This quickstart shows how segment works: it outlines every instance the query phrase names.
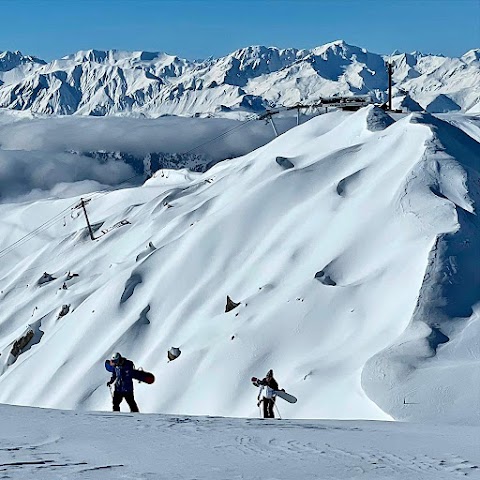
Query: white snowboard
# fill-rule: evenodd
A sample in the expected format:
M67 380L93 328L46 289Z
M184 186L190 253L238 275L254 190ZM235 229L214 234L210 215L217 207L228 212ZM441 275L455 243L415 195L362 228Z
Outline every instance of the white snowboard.
M297 402L297 398L294 396L290 394L283 391L275 391L275 395L290 403L295 403Z

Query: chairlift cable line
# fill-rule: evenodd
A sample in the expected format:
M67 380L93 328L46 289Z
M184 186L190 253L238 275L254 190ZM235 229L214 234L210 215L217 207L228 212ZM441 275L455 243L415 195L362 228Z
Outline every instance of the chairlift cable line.
M47 229L62 218L65 214L67 212L73 208L77 202L70 205L51 218L40 225L33 230L10 245L1 250L0 251L0 258L1 258L19 246L27 242L43 231ZM90 194L93 196L94 194Z
M0 250L0 258L6 255L19 246L24 244L44 230L51 226L63 216L68 210L72 209L77 202L76 202L63 210L53 217L12 244ZM245 126L252 121L262 119L263 115L250 118L216 136L182 153L185 154L191 153L201 147L228 135L235 130L236 130ZM290 110L298 108L298 106L292 106L288 107L282 106L278 108L279 109L269 112L268 109L264 115L270 116L285 110ZM99 192L95 192L91 194L89 200L98 199L112 192L112 190L108 190L101 193ZM123 183L127 182L137 177L144 176L144 173L140 173L123 180ZM371 89L364 85L367 90L371 93L375 93ZM315 107L315 105L311 105L309 107Z
M1 250L0 251L0 258L1 258L8 254L16 248L27 242L51 226L63 217L65 213L74 207L78 203L75 202L33 230L10 245ZM257 119L257 117L253 117L249 119L204 142L185 152L182 154L188 154L201 147L228 135L233 131L243 127L249 123ZM89 194L89 198L82 197L91 200L95 199L96 200L112 192L112 190L108 190L101 193L100 192L96 192ZM136 174L122 181L123 184L137 177L144 176L144 172L139 174Z
M66 212L72 208L73 203L53 217L43 223L30 232L13 243L0 251L0 258L1 258L15 248L26 242L37 235L42 231L48 228L62 218Z
M200 147L215 141L219 139L224 136L226 136L235 130L243 127L253 120L256 120L256 118L252 118L240 123L241 124L235 126L211 139L208 140L185 152L183 152L183 154L187 154L192 152Z

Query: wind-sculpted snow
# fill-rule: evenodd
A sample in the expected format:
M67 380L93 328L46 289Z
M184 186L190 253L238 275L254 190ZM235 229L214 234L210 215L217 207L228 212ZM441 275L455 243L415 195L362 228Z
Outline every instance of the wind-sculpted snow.
M439 421L479 423L475 383L480 355L469 332L475 332L479 285L475 267L478 262L478 226L475 213L478 190L478 142L462 130L426 114L398 116L393 124L371 106L356 113L336 112L316 117L247 155L218 164L203 174L184 170L158 172L142 186L93 196L87 208L91 223L96 225L96 241L89 240L83 217L73 212L0 258L0 353L6 356L27 326L41 319L42 339L23 353L0 377L0 402L60 408L110 409L103 360L117 350L157 376L155 385L138 385L136 395L141 411L257 417L256 390L249 381L272 367L281 386L298 398L297 404L278 403L285 418L431 419L440 411ZM78 198L0 206L3 223L0 251L53 216L78 203ZM182 356L168 363L166 352L173 346L181 348ZM35 283L45 271L56 279L40 287ZM226 295L241 305L225 314ZM57 317L62 305L70 305L67 315ZM449 404L461 401L462 409L454 410Z
M426 195L422 210L435 208L428 225L424 223L422 229L436 229L438 234L429 256L428 264L410 325L397 341L369 361L363 375L363 384L370 395L396 418L411 419L421 418L436 421L446 418L455 421L480 423L478 404L479 387L476 379L479 373L480 297L480 223L477 210L480 203L480 144L459 129L431 116L423 116L412 119L416 122L429 125L432 131L422 163L412 170L401 201L406 215L419 215L418 207L413 209L412 197L423 190ZM435 409L431 403L432 390L436 394ZM405 406L404 401L413 404ZM456 162L460 157L463 163Z
M339 40L310 50L280 49L273 47L255 46L239 49L224 57L202 61L191 61L158 52L134 52L89 50L81 51L46 64L32 57L24 57L18 52L3 52L0 58L0 107L51 115L127 115L157 117L163 115L204 116L228 116L241 117L274 106L292 106L298 103L314 103L321 97L367 94L377 101L385 101L388 82L385 61L394 62L395 104L402 104L405 109L425 109L431 113L457 110L477 112L480 107L480 64L477 50L473 50L456 59L418 53L383 56ZM2 75L2 55L10 70ZM406 94L410 100L403 103Z

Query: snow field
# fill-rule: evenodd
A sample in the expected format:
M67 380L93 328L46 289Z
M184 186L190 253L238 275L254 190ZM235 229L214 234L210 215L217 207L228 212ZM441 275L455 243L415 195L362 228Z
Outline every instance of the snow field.
M5 478L20 480L39 478L47 480L68 479L96 480L123 479L142 480L175 478L205 480L218 480L228 478L290 480L296 478L311 480L325 479L338 480L369 478L375 480L437 480L457 478L480 479L480 460L477 442L478 428L383 422L347 421L235 419L161 415L114 414L105 412L73 412L14 407L1 405L0 472Z

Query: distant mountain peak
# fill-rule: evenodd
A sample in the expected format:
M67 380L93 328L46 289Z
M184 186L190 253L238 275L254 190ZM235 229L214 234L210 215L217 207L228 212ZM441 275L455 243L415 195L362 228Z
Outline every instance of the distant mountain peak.
M469 63L480 60L480 49L476 48L477 49L472 49L468 51L463 55L462 55L461 59L468 63Z
M18 50L14 51L6 51L0 52L0 72L6 72L11 70L19 66L27 64L32 64L45 65L46 63L45 61L35 57L34 56L24 55Z
M349 45L342 39L339 39L325 44L324 43L324 47L330 48L335 46L340 47L345 47Z
M348 44L343 40L338 40L313 48L311 51L314 55L319 56L327 56L327 57L331 54L338 56L347 57L354 53L366 53L367 51L359 47Z
M339 39L311 49L282 48L260 45L246 46L220 58L211 57L202 61L192 61L162 52L109 50L82 50L49 63L14 52L0 53L0 107L46 114L118 115L130 114L151 116L170 115L198 116L219 115L243 115L264 109L266 105L273 107L315 102L323 96L370 94L379 101L384 101L388 84L385 62L389 57L370 52ZM480 103L480 88L478 78L480 74L480 50L475 49L456 59L416 52L409 54L394 52L394 79L397 95L404 98L407 92L412 100L425 109L440 93L450 98L452 102L442 101L442 108L460 108L467 111Z

